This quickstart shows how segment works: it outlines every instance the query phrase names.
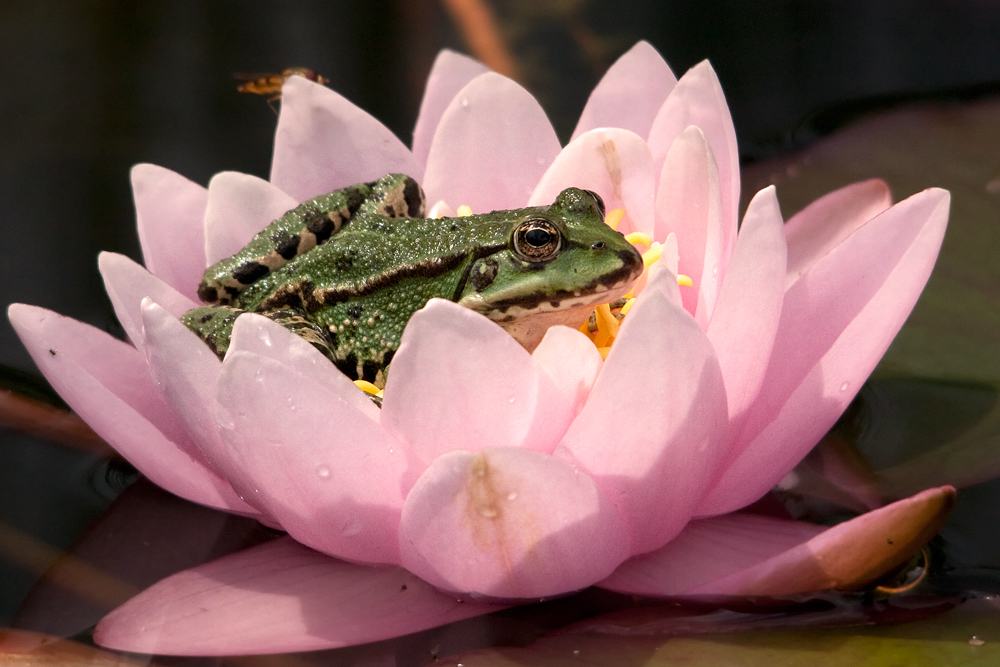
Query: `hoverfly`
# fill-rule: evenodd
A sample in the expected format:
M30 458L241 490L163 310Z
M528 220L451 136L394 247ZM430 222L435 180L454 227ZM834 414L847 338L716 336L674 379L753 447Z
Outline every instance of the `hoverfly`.
M239 80L244 80L237 88L239 92L255 94L268 96L267 101L271 103L281 98L282 86L289 77L297 75L324 85L330 81L312 69L300 67L285 68L280 74L269 74L233 75Z

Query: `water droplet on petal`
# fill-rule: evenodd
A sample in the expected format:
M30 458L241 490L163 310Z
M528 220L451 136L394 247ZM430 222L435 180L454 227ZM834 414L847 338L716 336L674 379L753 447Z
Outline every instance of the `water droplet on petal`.
M975 646L981 646L985 644L985 640L982 639L974 635L969 639L968 644Z
M717 277L719 269L718 265L714 265L712 271L712 275Z
M512 396L508 397L508 402L512 404L515 403L516 399L516 397L515 396Z
M517 494L516 492L512 492L508 494L507 499L508 501L512 501L516 499L517 498Z
M470 104L469 100L467 97L463 97L462 99L461 97L460 103L462 107L468 107Z
M348 537L358 534L361 530L363 526L361 520L355 517L347 521L341 529L341 536Z
M840 391L843 392L847 391L850 385L849 382L844 382L840 387Z
M331 471L329 467L325 465L321 465L317 467L317 474L322 478L329 478L331 474Z

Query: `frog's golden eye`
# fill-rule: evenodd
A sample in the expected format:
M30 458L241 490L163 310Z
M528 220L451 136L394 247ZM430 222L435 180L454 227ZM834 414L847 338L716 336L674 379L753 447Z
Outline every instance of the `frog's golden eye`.
M559 230L552 222L542 219L530 219L521 223L515 228L513 236L513 248L517 255L528 262L542 262L550 260L557 255L561 247L561 234Z
M600 215L603 220L606 214L606 207L604 202L601 196L595 192L590 190L583 190L592 197L599 211Z

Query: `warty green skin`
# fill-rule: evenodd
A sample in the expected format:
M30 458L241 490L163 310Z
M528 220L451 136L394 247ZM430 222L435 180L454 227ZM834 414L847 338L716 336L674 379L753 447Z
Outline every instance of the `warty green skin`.
M626 291L642 271L641 256L623 236L603 223L603 206L593 193L574 188L564 190L552 205L451 218L389 217L396 213L423 215L422 206L403 206L398 202L415 201L412 178L391 174L375 184L356 186L368 189L360 199L348 189L322 196L338 204L332 214L344 218L327 240L267 271L245 285L233 278L234 268L273 253L278 241L298 233L293 212L319 210L321 197L306 202L268 227L240 253L208 269L199 292L203 299L211 292L205 285L223 284L225 304L191 310L181 319L222 356L227 348L234 318L243 311L266 314L315 345L352 379L363 379L383 385L385 369L399 345L402 330L413 313L435 297L451 300L499 323L530 351L553 324L582 325L595 305L614 300ZM524 238L525 230L538 225L560 237L557 245L547 244L541 253ZM354 201L354 214L343 217L344 200Z

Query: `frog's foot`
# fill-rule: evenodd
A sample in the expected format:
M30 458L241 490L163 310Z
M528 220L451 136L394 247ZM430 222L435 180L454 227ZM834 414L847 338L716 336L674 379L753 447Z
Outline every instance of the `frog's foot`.
M233 326L238 316L247 311L229 306L203 306L188 311L180 318L181 322L202 339L215 353L221 359L225 356L230 344Z
M189 311L181 317L181 321L204 341L216 354L220 359L224 358L231 342L232 330L236 320L240 315L248 311L230 306L203 306ZM310 343L333 362L334 359L331 340L327 332L321 327L305 318L301 312L293 310L278 310L259 313L281 325Z
M333 349L334 343L326 329L306 318L303 312L291 309L269 311L258 313L281 325L311 344L334 363L336 360Z

